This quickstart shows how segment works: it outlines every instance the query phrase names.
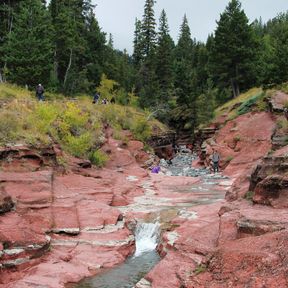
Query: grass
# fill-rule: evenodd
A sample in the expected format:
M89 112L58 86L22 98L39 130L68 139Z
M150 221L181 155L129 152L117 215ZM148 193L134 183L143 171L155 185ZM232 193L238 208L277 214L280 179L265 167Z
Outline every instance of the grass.
M249 200L247 201L252 201L254 196L254 191L250 191L246 192L246 194L244 195L244 199Z
M206 271L207 270L207 266L203 264L199 264L195 269L194 271L195 275L197 275Z
M167 128L154 119L148 120L146 113L137 108L115 104L111 105L98 105L92 104L92 98L87 96L82 95L74 99L69 99L57 94L48 94L47 101L42 102L38 102L32 92L10 84L0 84L0 145L12 144L47 145L54 143L59 143L62 149L72 155L77 157L90 158L93 163L99 166L103 166L107 158L99 149L105 140L104 131L104 126L108 124L111 127L115 128L117 138L121 138L121 130L130 130L135 138L144 141L148 139L153 131L163 131Z
M234 158L234 157L230 155L225 158L225 162L231 162Z
M261 88L252 88L252 89L227 102L223 105L215 110L215 118L219 117L225 114L227 115L227 120L231 120L239 116L252 111L266 111L268 107L265 100L269 93L269 91L264 92Z

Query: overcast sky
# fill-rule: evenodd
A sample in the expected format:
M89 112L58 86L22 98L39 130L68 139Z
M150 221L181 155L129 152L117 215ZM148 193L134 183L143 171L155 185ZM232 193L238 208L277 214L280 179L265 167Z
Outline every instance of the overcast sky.
M158 25L161 11L164 9L167 15L170 32L170 34L176 43L179 35L180 26L183 20L184 13L186 13L192 37L200 41L206 41L208 34L213 32L216 27L216 20L219 20L220 13L222 13L230 0L157 0L154 8L156 21ZM141 21L144 11L145 0L93 0L93 3L97 5L95 9L96 17L103 32L110 33L113 35L114 47L121 50L127 49L130 54L133 52L133 42L136 16ZM242 6L251 23L255 19L261 16L264 22L276 16L279 12L284 12L288 10L288 0L242 0Z

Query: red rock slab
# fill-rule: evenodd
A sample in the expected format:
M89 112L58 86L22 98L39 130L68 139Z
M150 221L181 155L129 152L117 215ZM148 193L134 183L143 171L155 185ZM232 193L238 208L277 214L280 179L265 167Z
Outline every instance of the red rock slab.
M0 182L31 182L29 183L36 182L44 182L51 183L52 179L53 172L49 170L44 170L46 171L28 172L24 173L12 172L1 172L0 177Z
M67 205L64 204L60 206L54 206L52 207L53 215L53 227L52 231L55 233L61 233L61 232L74 235L80 233L80 226L78 218L77 211L75 205Z
M133 153L134 152L140 151L143 150L144 146L143 142L135 140L130 140L128 143L128 147L127 147L129 151Z
M233 157L225 171L229 170L229 165L237 165L243 163L252 163L265 155L271 149L271 137L275 128L275 124L270 114L265 112L259 113L249 113L240 116L233 120L228 122L225 126L218 131L215 136L216 144L212 146L219 151L222 161L229 156ZM229 147L229 143L236 142L235 147ZM265 123L265 129L263 129L263 123Z
M23 184L23 183L10 183L5 184L4 188L6 192L10 195L20 204L22 208L25 207L38 208L49 207L52 202L52 194L51 187L50 183L40 182Z
M185 287L187 279L193 274L195 269L203 262L205 262L205 257L215 250L217 246L217 240L219 232L219 220L218 211L222 203L217 203L209 205L201 206L189 208L196 213L197 217L192 220L184 220L178 217L171 222L177 227L171 232L165 232L163 239L164 241L162 250L166 251L166 255L153 269L145 278L151 282L153 288L164 287ZM171 233L175 235L175 239L171 241Z
M130 165L137 163L135 159L131 154L129 150L121 148L116 145L114 146L105 144L101 149L105 152L109 154L110 158L110 159L105 166L106 168L110 169L122 167L126 167Z
M111 204L113 197L113 193L111 187L111 181L108 179L97 178L91 177L87 177L80 175L71 174L63 176L57 177L54 183L54 197L56 201L60 200L71 201L76 201L82 199L87 199L96 200L103 203Z
M2 187L7 194L8 194L20 204L25 207L37 207L35 208L49 207L52 201L52 171L40 171L42 172L20 173L1 173L0 178L1 183L2 181Z
M176 233L177 236L175 240L170 249L176 250L180 253L183 253L187 255L192 254L195 259L195 254L202 255L206 255L212 251L217 247L217 242L219 234L219 220L218 211L222 204L220 203L216 203L208 205L203 206L191 207L188 211L195 212L195 219L189 219L189 220L181 218L181 212L180 216L172 221L173 225L179 226L171 233ZM164 240L169 246L169 236L170 232L164 233Z
M183 282L180 275L184 273L190 273L193 271L194 267L193 261L186 255L171 251L165 257L165 258L160 261L145 277L148 281L152 283L152 288L161 288L159 287L171 288L182 287Z
M113 224L115 225L120 215L120 211L117 209L112 207L95 201L83 200L78 203L77 204L77 209L78 217L81 229L90 228L100 228L104 226L104 225Z
M58 235L52 235L52 242L53 246L70 246L72 247L76 245L88 245L100 247L105 247L109 248L113 250L119 247L127 245L134 243L134 238L131 233L126 227L117 231L104 233L105 232L101 233L101 230L97 230L83 231L78 235L72 237L64 234Z
M46 257L45 262L42 263L25 271L25 277L12 283L6 285L2 288L31 288L35 287L62 288L68 283L76 283L85 277L91 276L101 272L103 268L110 268L124 261L127 256L131 254L131 246L113 248L109 248L94 247L90 245L79 245L73 248L61 247L57 247L53 248L51 253Z
M41 230L41 226L39 226L40 223L31 222L29 219L26 219L15 213L10 212L8 217L0 218L0 242L5 243L6 246L10 248L17 247L32 245L43 245L43 243L47 243L47 239L45 234Z
M256 237L249 237L226 243L217 250L210 259L206 272L190 277L191 283L189 287L220 287L221 283L225 287L287 287L288 258L287 249L288 233L286 229L285 231L270 233Z
M170 187L179 187L184 186L182 187L190 186L200 181L200 177L187 177L181 176L183 177L175 176L169 176L157 174L152 174L151 172L151 179L154 185L160 193L169 190Z

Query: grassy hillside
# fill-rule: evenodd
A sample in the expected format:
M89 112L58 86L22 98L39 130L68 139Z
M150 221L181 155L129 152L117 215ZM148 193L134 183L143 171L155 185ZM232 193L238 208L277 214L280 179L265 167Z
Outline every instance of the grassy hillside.
M246 92L240 95L236 98L231 100L215 110L215 117L216 119L222 116L225 116L227 120L233 119L240 115L253 111L263 111L268 110L268 99L278 90L288 93L288 83L285 83L274 89L266 90L261 89L263 88L253 88ZM288 102L287 105L288 108Z
M114 104L106 105L93 105L91 97L85 96L81 96L76 99L69 99L57 94L45 94L47 101L42 102L38 102L35 97L34 93L16 86L5 84L0 84L0 145L26 144L35 146L46 145L50 145L53 143L59 143L64 151L78 157L92 157L104 141L103 126L108 124L114 129L114 137L127 142L125 134L121 131L126 130L131 131L135 139L144 141L155 131L163 131L166 129L162 124L155 120L148 120L148 113L136 109L131 107Z

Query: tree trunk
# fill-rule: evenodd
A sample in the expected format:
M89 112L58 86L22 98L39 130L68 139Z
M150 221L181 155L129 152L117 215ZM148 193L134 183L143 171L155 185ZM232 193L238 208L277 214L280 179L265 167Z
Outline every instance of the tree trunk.
M64 88L65 87L67 80L70 69L72 64L73 50L74 49L70 49L70 54L68 67L67 67L66 71L63 86L64 84Z
M235 97L239 96L240 92L239 86L237 80L233 79L231 79L231 83L233 94L233 98L237 98Z

